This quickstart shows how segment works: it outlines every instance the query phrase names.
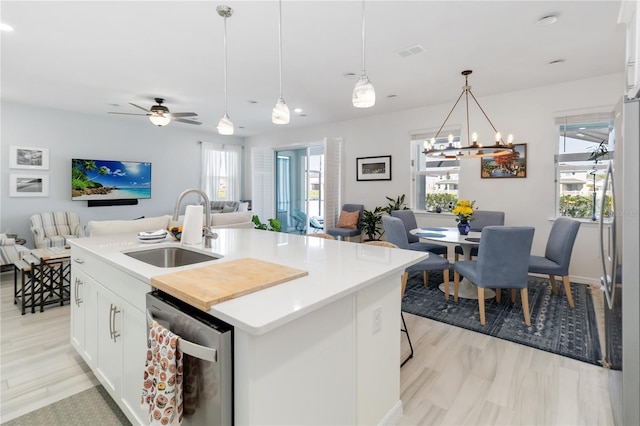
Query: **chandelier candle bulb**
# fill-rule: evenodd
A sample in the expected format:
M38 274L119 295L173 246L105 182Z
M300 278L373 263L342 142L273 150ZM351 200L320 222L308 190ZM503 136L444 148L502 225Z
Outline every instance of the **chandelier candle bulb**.
M508 144L513 144L514 136L513 134L509 134L508 137Z
M474 132L472 134L472 142L475 143L477 142L478 138L478 133Z
M497 132L495 135L495 140L496 142L500 142L502 138L502 136L500 132Z

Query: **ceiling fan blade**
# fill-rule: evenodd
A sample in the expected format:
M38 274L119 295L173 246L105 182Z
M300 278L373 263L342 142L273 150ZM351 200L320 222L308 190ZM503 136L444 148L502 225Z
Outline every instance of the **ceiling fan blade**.
M193 117L198 115L197 113L191 112L181 112L177 113L170 113L169 115L172 117Z
M150 111L140 106L133 103L128 103L131 105L142 110L147 111L145 112L150 112Z
M201 125L202 123L197 121L184 119L180 118L173 118L172 121L181 122L190 124Z
M144 114L130 113L112 112L106 112L109 114L130 115L141 116L148 116L152 114Z

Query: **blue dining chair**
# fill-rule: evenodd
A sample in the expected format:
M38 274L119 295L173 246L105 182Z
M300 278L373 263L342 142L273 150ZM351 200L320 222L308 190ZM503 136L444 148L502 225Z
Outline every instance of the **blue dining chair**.
M437 255L431 256L431 254L428 258L406 268L402 278L402 294L404 294L409 272L423 271L423 282L426 287L428 284L428 271L439 270L443 271L443 278L445 286L445 299L449 300L449 272L450 264L447 259ZM408 239L403 222L398 218L386 215L382 217L384 231L388 242L396 245L401 249L410 250Z
M448 255L448 247L445 245L420 241L419 237L410 233L410 230L418 228L414 212L411 210L395 210L390 213L394 217L401 219L404 225L410 249L420 251L428 251L439 255L443 255L446 259Z
M473 214L473 219L470 223L470 231L475 232L481 232L485 226L500 226L504 225L505 217L505 213L500 211L492 211L476 210ZM463 255L463 251L462 246L458 245L454 248L455 252L455 261L458 261L459 256ZM479 248L479 246L474 246L471 250L471 257L477 257Z
M547 242L544 256L530 256L528 273L548 274L554 294L558 294L555 276L562 277L564 287L568 302L571 308L574 308L574 302L571 292L569 274L569 267L572 251L580 225L580 221L566 217L561 217L556 219L551 229Z
M346 239L350 242L352 237L359 237L360 241L362 240L362 229L361 231L362 223L362 218L364 207L364 205L360 204L344 204L341 211L349 212L353 212L358 211L359 213L356 229L346 228L334 227L326 229L326 233L335 237L339 237L341 239Z
M484 294L484 288L496 288L496 302L500 303L502 288L520 289L525 322L527 326L531 326L528 298L528 271L529 259L534 233L534 227L520 227L488 226L483 228L480 243L480 248L477 259L472 261L461 261L454 263L454 300L458 301L459 278L461 274L478 287L478 302L481 324L486 325Z

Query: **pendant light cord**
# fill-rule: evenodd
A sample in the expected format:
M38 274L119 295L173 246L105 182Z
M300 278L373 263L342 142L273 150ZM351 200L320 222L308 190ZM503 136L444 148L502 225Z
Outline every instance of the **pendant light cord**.
M227 18L225 15L224 20L224 86L225 108L225 115L229 115L227 113Z
M363 0L362 3L362 73L364 76L366 72L365 61L365 9L365 0Z
M282 0L279 0L279 78L280 94L280 98L282 98L282 42Z

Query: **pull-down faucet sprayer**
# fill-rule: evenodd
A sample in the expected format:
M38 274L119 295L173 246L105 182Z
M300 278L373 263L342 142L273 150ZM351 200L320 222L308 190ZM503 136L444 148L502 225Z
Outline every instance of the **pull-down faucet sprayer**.
M187 189L181 193L177 199L173 214L172 220L177 221L179 217L179 213L182 200L187 194L192 193L196 193L200 195L204 200L205 214L206 219L204 228L205 248L211 248L211 240L217 238L218 234L212 231L210 226L211 216L211 207L209 199L205 192L197 189Z

